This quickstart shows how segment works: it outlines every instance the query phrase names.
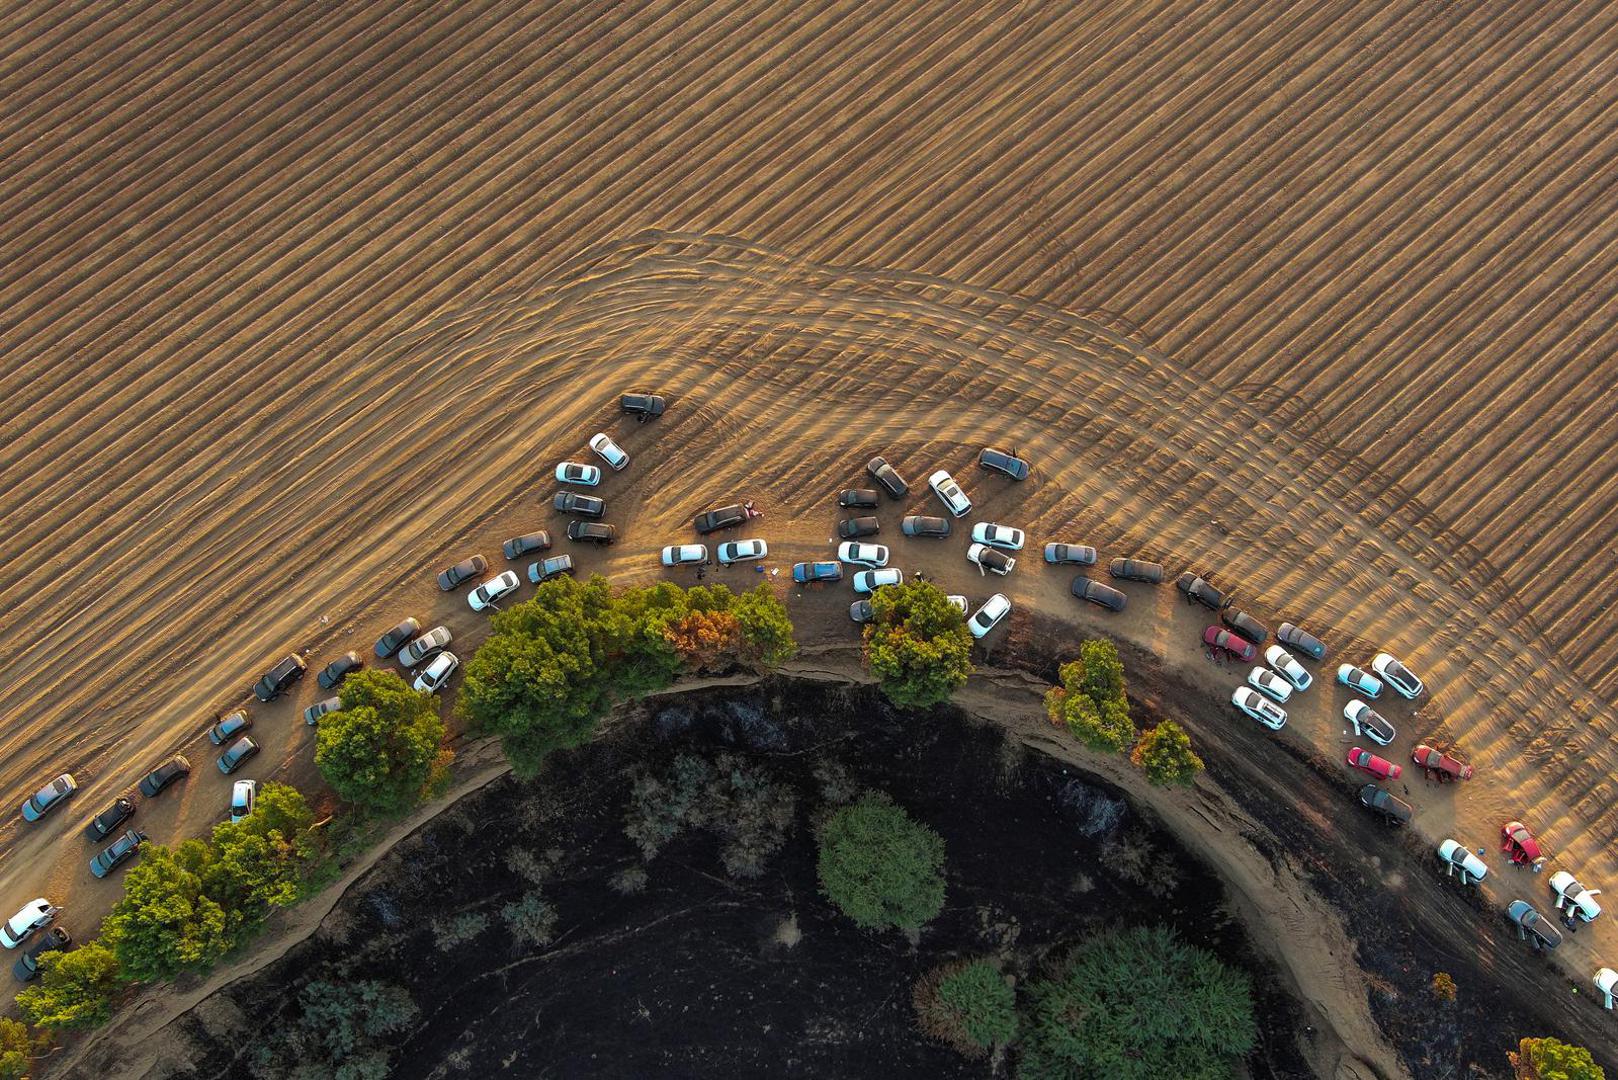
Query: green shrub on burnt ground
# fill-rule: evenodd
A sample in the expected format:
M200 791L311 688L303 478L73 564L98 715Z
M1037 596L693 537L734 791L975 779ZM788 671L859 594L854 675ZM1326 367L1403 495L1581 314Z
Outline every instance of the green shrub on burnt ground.
M473 941L486 930L489 924L489 917L481 912L469 911L438 919L433 922L432 929L435 944L442 952L452 952L461 946Z
M1167 898L1180 884L1180 876L1175 860L1165 857L1152 841L1150 829L1136 824L1122 834L1105 840L1097 858L1115 879L1136 887L1146 894L1157 899Z
M1237 1062L1251 1051L1258 1035L1248 976L1224 964L1213 954L1182 942L1170 928L1137 928L1096 937L1071 951L1050 976L1030 985L1017 1073L1020 1080L1055 1080L1078 1076L1104 1076L1114 1080L1229 1080Z
M1518 1051L1508 1055L1518 1080L1605 1080L1605 1072L1594 1060L1588 1049L1548 1038L1525 1038L1520 1041Z
M945 896L943 839L931 829L915 821L883 793L873 792L831 814L817 830L819 882L827 898L862 929L919 929L942 911Z
M502 906L500 915L516 942L532 946L544 946L554 940L558 914L554 906L547 901L538 888L530 890L518 899Z
M1203 761L1193 750L1189 736L1180 725L1171 720L1164 720L1156 726L1142 733L1131 755L1132 763L1141 768L1150 782L1162 786L1190 786L1204 767Z
M692 754L679 754L665 774L642 773L634 783L626 813L625 832L635 842L647 860L652 860L671 841L691 828L713 833L720 839L720 859L729 876L749 879L760 875L767 860L782 847L796 818L796 797L790 785L775 782L766 767L733 754L720 753L711 761Z
M910 580L901 585L881 588L871 596L872 617L863 630L863 661L877 679L880 689L895 704L910 708L926 708L945 702L972 674L971 651L973 640L961 612L949 603L946 593L930 582Z
M1014 989L992 961L984 960L961 960L933 969L918 980L913 992L913 1002L919 1025L925 1033L970 1058L984 1058L994 1046L1011 1042L1016 1036L1018 1022Z
M1120 752L1134 743L1135 731L1128 704L1122 664L1113 642L1103 639L1088 639L1081 643L1079 658L1062 665L1058 673L1062 684L1047 692L1045 702L1048 718L1053 725L1065 727L1091 749L1106 752Z
M334 982L321 980L309 983L298 996L296 1017L290 1022L262 1029L248 1056L249 1067L254 1076L263 1080L382 1080L392 1073L395 1045L416 1019L419 1012L405 988L376 981Z
M647 888L649 876L644 866L637 863L626 867L613 874L609 881L609 887L619 894L627 896L640 894Z

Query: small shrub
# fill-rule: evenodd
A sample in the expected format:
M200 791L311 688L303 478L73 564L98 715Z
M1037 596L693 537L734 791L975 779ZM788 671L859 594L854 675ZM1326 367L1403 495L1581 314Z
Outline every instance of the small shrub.
M644 891L648 884L648 874L646 869L637 863L619 871L609 879L609 887L622 895L635 895Z
M39 1028L55 1031L93 1027L106 1022L111 1017L111 1000L119 985L120 971L116 955L99 940L92 940L75 949L48 953L41 957L38 979L19 992L16 999L24 1019Z
M1179 884L1179 872L1174 861L1163 857L1152 841L1149 830L1136 826L1120 836L1112 838L1103 843L1100 853L1100 861L1115 878L1138 888L1154 899L1163 899L1172 893Z
M488 917L480 912L463 912L456 915L434 921L433 930L436 945L441 951L449 952L457 947L473 940L487 928L489 921Z
M505 904L501 909L501 916L514 938L521 942L535 946L544 946L554 940L558 915L554 908L537 889L526 893L521 899Z
M720 754L711 763L694 755L684 754L677 757L666 775L644 774L634 782L624 830L648 860L656 857L664 846L687 829L699 829L717 834L721 842L720 859L728 874L740 878L758 877L769 857L781 848L796 817L796 799L790 785L775 783L767 770L736 755Z
M936 832L916 822L884 794L871 793L834 813L819 829L818 875L824 894L862 929L917 929L935 917L943 907L946 893L943 874L944 842Z
M508 852L505 857L505 863L512 872L530 884L539 885L549 879L563 856L563 852L558 849L548 849L539 855L525 848L517 848Z
M957 962L935 969L919 979L912 997L920 1025L925 1033L971 1058L983 1058L993 1046L1009 1042L1015 1037L1017 1026L1014 990L995 966L987 960Z
M923 709L945 702L972 674L971 652L973 639L960 612L950 604L945 593L930 582L910 580L901 585L879 589L871 598L873 617L863 630L863 659L867 668L874 674L883 693L898 706Z
M1452 977L1448 973L1440 972L1434 975L1431 984L1431 991L1436 998L1444 1002L1455 1002L1457 994L1457 987Z
M843 763L832 761L823 761L815 767L812 774L818 786L821 800L826 803L834 805L841 805L852 801L860 793L860 786Z
M1106 639L1090 639L1081 643L1079 659L1063 664L1058 671L1061 685L1046 692L1045 703L1048 718L1053 725L1067 728L1089 748L1103 752L1120 752L1134 741L1135 731L1128 705L1121 661L1114 644Z
M1188 734L1174 720L1165 720L1142 734L1131 755L1131 761L1144 772L1149 782L1162 786L1190 786L1204 767L1203 761L1193 751Z
M31 1037L27 1028L23 1023L11 1018L0 1018L0 1080L28 1080L33 1054L47 1049L48 1039Z
M1605 1080L1604 1070L1596 1063L1588 1049L1548 1038L1525 1038L1520 1041L1518 1052L1507 1055L1516 1072L1517 1080Z

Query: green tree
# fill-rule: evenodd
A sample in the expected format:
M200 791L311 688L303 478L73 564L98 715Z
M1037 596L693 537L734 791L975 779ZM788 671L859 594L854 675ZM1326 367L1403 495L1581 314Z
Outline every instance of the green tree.
M918 981L913 1000L920 1024L924 1031L969 1057L983 1057L996 1045L1008 1043L1015 1038L1018 1025L1014 990L994 964L986 960L955 962L933 970Z
M338 1080L379 1080L387 1076L392 1057L387 1038L404 1032L413 1023L418 1011L406 989L374 981L342 983L315 981L306 986L299 996L302 1011L290 1038L302 1058L324 1059L332 1067Z
M1548 1038L1522 1038L1517 1053L1508 1055L1519 1080L1605 1080L1604 1070L1596 1063L1588 1049Z
M1021 1080L1054 1080L1080 1076L1103 1076L1113 1080L1229 1080L1237 1061L1252 1051L1257 1032L1248 978L1206 951L1183 943L1168 928L1138 928L1092 938L1072 951L1051 977L1036 982L1028 988L1031 1005L1023 1027L1018 1075Z
M757 668L776 668L797 653L793 627L785 607L765 583L760 584L738 595L729 610L739 625L741 641L741 661Z
M394 815L407 811L423 798L447 767L447 756L442 752L445 730L434 697L414 691L397 673L380 669L365 669L347 677L340 692L342 710L323 719L317 729L315 762L322 776L339 796L369 814Z
M863 929L920 928L943 909L945 894L943 871L944 841L935 831L916 822L885 794L871 793L831 815L818 829L818 872L822 890L833 903Z
M214 856L206 843L192 838L173 848L151 844L144 846L141 859L124 877L124 894L103 922L100 935L115 955L124 976L133 981L169 980L185 970L204 970L226 952L232 944L227 913L217 901L206 894L203 882Z
M902 585L880 588L871 596L872 618L863 631L865 665L877 678L881 689L897 705L921 709L944 702L972 674L971 651L973 640L960 612L950 604L945 593L930 582L909 581Z
M0 1080L28 1080L32 1057L35 1051L45 1049L46 1040L31 1037L25 1024L10 1018L0 1018Z
M1090 639L1081 643L1079 659L1063 664L1059 670L1061 685L1046 692L1045 703L1048 717L1053 724L1066 727L1090 749L1105 752L1121 752L1135 740L1135 729L1129 710L1121 660L1113 643L1104 639Z
M303 897L304 876L319 853L309 829L315 817L301 793L289 785L269 782L260 789L253 813L239 823L220 823L214 827L211 840L214 856L204 880L205 891L225 908L233 929L240 931L257 926L272 907L291 906Z
M1190 786L1204 767L1203 760L1193 751L1189 735L1173 720L1164 720L1157 726L1142 733L1131 755L1132 762L1142 769L1150 782L1160 785Z
M104 1023L110 1018L112 997L120 984L120 968L114 952L99 940L92 940L75 949L48 953L41 958L39 978L18 993L16 999L25 1020L36 1027L53 1031L92 1027ZM9 1075L0 1067L0 1078Z

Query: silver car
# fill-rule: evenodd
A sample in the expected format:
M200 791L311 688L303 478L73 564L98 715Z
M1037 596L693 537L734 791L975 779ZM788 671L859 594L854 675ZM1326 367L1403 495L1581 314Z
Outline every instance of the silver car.
M411 668L433 653L444 648L453 640L450 630L444 626L437 626L411 641L398 654L399 663L404 667Z

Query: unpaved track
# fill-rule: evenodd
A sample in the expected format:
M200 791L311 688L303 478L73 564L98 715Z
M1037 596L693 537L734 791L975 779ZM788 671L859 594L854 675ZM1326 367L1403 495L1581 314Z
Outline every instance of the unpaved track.
M54 770L72 767L89 789L55 822L0 830L0 906L49 889L93 900L74 828L85 812L182 744L209 770L196 733L282 650L363 648L402 610L473 629L463 601L433 591L430 570L537 520L550 466L602 426L623 432L636 464L607 487L627 544L588 567L637 568L703 503L744 487L772 507L766 530L787 558L823 550L825 498L872 452L889 449L917 484L935 462L962 469L981 442L1016 442L1040 464L1035 482L983 502L1045 538L1069 523L1088 542L1222 570L1258 607L1319 625L1354 659L1383 642L1405 652L1438 692L1421 722L1401 715L1401 744L1440 729L1472 753L1484 780L1422 810L1482 843L1502 817L1528 816L1565 862L1598 882L1618 878L1611 728L1618 691L1618 364L1618 243L1608 182L1618 150L1618 8L1601 3L1144 3L510 3L349 5L20 4L0 14L0 471L7 497L0 580L7 662L0 676L0 785L12 801ZM216 816L226 785L203 774L142 814L162 839ZM258 715L269 761L307 757L306 688ZM676 402L666 420L640 430L611 419L611 396L632 384L665 388ZM1174 664L1197 660L1185 630L1134 612L1120 624ZM1062 611L1064 578L1033 573L1013 581L1013 597ZM1294 731L1329 744L1339 736L1325 697L1294 712Z

